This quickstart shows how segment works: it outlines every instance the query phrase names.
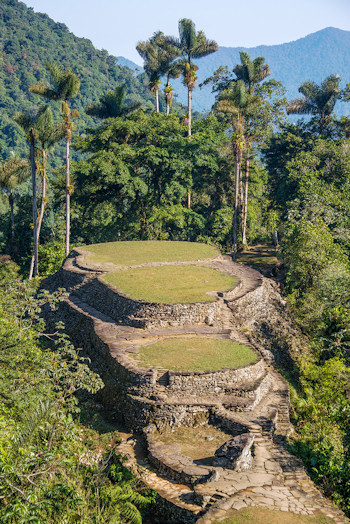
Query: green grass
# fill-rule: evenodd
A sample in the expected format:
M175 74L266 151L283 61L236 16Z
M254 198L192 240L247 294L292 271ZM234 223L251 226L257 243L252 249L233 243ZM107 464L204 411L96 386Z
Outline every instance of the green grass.
M331 524L334 520L320 514L319 515L311 516L300 515L292 513L266 509L259 507L250 507L239 511L231 511L228 518L223 521L220 521L220 524L246 524L250 523L261 524L286 524ZM218 520L215 524L219 524Z
M94 255L85 257L87 262L99 264L110 263L123 267L136 265L153 262L164 262L181 261L202 260L208 258L213 258L218 255L218 251L214 247L205 244L179 241L175 242L167 241L120 241L107 243L82 246L82 250L85 248Z
M176 371L211 371L227 368L232 369L246 365L256 361L257 355L247 346L227 340L193 337L195 338L175 338L163 340L140 348L139 354L135 358L142 367L159 367Z
M256 245L258 246L253 246L248 250L238 253L237 257L237 261L241 263L245 264L259 270L264 271L271 269L278 264L278 259L276 255L277 253L274 247L269 245Z
M209 302L215 300L215 297L205 294L208 292L217 291L225 291L233 288L236 283L236 279L223 273L223 272L213 269L190 265L185 265L181 266L166 266L144 267L112 272L107 274L103 277L105 281L111 284L132 298L148 302L169 303L178 303Z

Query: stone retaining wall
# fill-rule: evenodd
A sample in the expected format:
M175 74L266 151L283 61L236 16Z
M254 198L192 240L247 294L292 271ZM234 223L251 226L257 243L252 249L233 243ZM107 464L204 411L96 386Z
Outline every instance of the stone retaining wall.
M210 476L215 472L215 468L208 466L198 465L189 457L182 454L178 444L164 444L156 438L158 432L156 426L152 424L144 428L144 433L146 438L147 444L148 457L150 462L157 470L160 474L177 483L182 483L193 486L199 482L204 483L210 480ZM248 432L248 427L235 423L230 419L215 414L215 409L210 416L210 424L226 429L224 430L234 436ZM169 430L170 426L164 426L161 431ZM199 425L192 424L193 428Z
M262 284L258 287L245 295L234 300L227 301L227 305L232 313L232 320L237 328L246 332L250 337L251 341L263 348L263 353L269 361L271 356L279 365L286 368L292 372L295 368L295 363L303 351L307 351L307 341L292 319L292 317L285 300L281 296L277 290L276 285L269 280L264 278Z
M257 383L257 395L263 383L264 371L262 359L250 365L234 370L221 370L213 372L179 372L169 371L169 385L160 387L158 380L167 370L138 369L136 365L131 363L122 351L115 348L113 343L105 341L103 320L97 319L99 312L84 304L85 310L81 309L84 305L78 300L61 302L58 311L47 315L53 328L53 322L63 320L67 332L76 346L85 349L93 368L103 379L105 386L99 394L101 401L111 414L131 428L139 430L150 422L156 422L159 428L169 425L196 425L201 417L205 417L209 408L215 405L218 391L223 393L229 385L239 386L243 397L245 391L249 395L249 382ZM165 389L167 396L177 398L181 392L186 401L162 401L158 398ZM213 396L211 401L202 401L209 395Z
M107 315L114 320L119 323L147 329L158 327L204 324L221 326L221 316L222 303L217 300L210 302L164 304L160 303L150 303L132 299L126 296L118 289L104 281L102 277L103 271L84 271L75 265L75 258L69 257L65 262L62 268L57 274L56 279L59 287L63 287L99 311Z
M168 390L178 394L180 393L191 394L225 393L230 386L236 386L241 385L254 383L263 376L265 369L263 360L259 357L256 362L236 369L224 369L216 371L194 372L183 372L169 371L169 383L167 387Z

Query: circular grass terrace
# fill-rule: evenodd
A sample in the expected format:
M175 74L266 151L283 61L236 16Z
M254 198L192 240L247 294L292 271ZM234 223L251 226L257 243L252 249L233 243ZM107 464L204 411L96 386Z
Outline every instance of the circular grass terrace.
M258 357L248 346L225 339L204 338L200 337L186 338L181 337L162 340L142 347L134 358L141 367L161 368L184 372L216 371L224 368L233 369L255 363Z
M215 296L209 295L208 292L227 291L233 288L237 284L237 279L222 272L214 269L192 265L168 265L164 266L143 267L111 272L102 277L105 281L119 289L130 298L147 302L172 304L179 303L211 302L215 300Z
M200 243L180 241L118 241L84 246L80 249L90 252L84 258L87 263L96 264L100 264L111 263L117 266L126 267L155 262L178 262L198 260L202 260L210 258L215 258L219 253L215 247Z

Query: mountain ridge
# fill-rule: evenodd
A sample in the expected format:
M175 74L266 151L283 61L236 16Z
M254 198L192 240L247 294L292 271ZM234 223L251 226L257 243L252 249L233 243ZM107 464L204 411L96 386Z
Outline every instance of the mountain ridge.
M287 98L291 99L298 96L298 88L304 81L311 80L319 83L327 76L334 73L341 76L343 85L350 80L350 55L347 51L350 47L350 31L340 29L332 27L327 27L295 40L279 44L268 45L264 44L252 47L233 47L221 46L217 52L196 61L199 67L197 85L213 74L214 70L223 65L227 65L230 71L240 60L239 55L240 51L247 51L253 59L259 56L264 56L271 69L271 78L281 81L287 90ZM193 108L202 111L209 111L214 101L214 96L211 92L211 88L207 86L200 89L196 88L193 95ZM185 103L187 95L185 86L182 85L182 81L179 79L172 82L180 102ZM337 103L337 113L349 115L350 108L344 103ZM138 65L128 60L130 67L141 69Z

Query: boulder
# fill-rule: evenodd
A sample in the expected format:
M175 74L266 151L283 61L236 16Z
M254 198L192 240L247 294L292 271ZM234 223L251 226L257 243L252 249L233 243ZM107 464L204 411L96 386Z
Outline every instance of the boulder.
M213 461L213 467L221 467L238 471L242 471L251 467L252 459L252 446L254 442L254 435L251 433L244 433L227 441L219 448L215 452L215 457Z

